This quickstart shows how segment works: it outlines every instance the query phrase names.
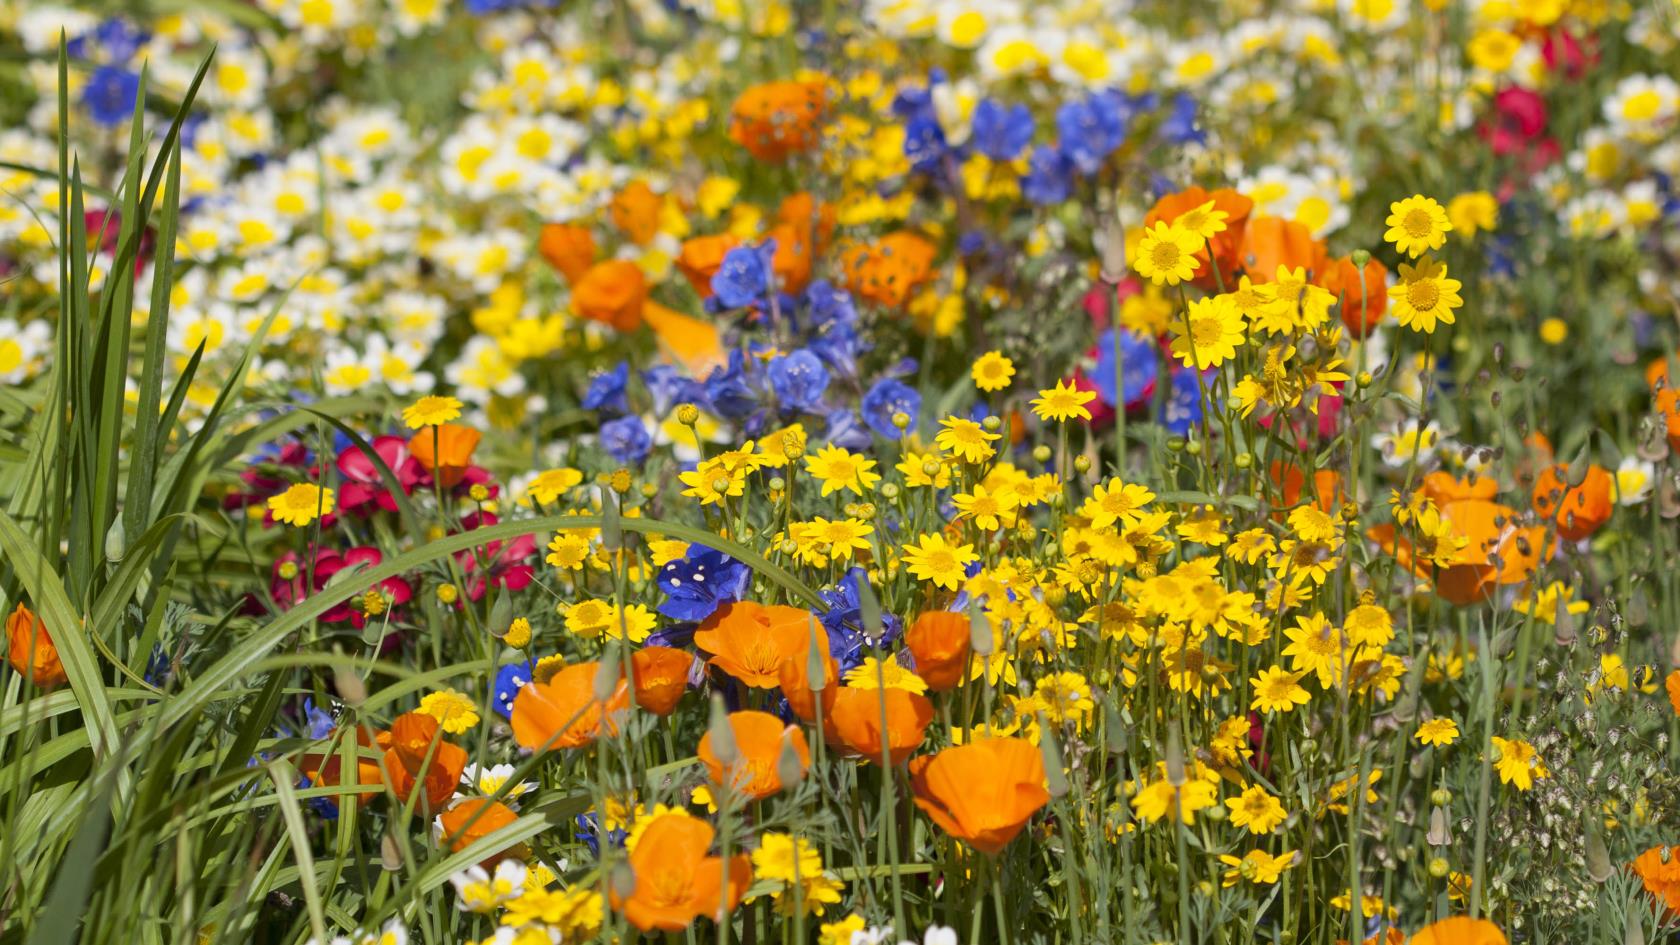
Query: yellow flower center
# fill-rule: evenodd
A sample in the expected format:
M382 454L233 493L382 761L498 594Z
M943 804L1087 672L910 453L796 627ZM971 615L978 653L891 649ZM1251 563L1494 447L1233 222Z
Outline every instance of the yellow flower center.
M1182 254L1179 248L1175 243L1163 241L1155 244L1151 249L1150 258L1152 263L1157 269L1170 270L1176 268L1180 261Z
M1425 280L1408 284L1406 290L1406 300L1414 308L1420 311L1431 311L1439 302L1439 288L1433 280Z
M1425 209L1417 208L1409 211L1402 220L1401 227L1410 238L1421 239L1428 237L1433 229L1433 222L1429 213Z

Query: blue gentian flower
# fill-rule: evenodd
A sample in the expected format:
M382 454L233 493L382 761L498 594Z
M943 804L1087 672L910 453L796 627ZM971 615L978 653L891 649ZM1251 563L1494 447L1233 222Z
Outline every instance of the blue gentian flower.
M587 409L623 413L628 410L627 387L629 368L626 362L620 361L616 367L593 378L582 400L582 406Z
M811 409L820 401L829 384L829 375L821 359L810 351L802 348L770 360L767 371L771 387L783 407L801 411Z
M531 681L531 666L523 661L504 665L498 670L494 682L493 710L504 719L510 719L514 700L521 689Z
M95 122L106 127L120 126L132 118L136 98L139 88L139 78L137 74L117 65L105 65L98 68L89 76L83 89L82 102Z
M890 440L899 439L916 429L921 406L921 395L913 388L893 378L882 378L873 385L862 400L862 414L865 422L877 435ZM902 431L892 423L893 414L901 412L909 416L909 424Z
M1126 329L1121 329L1121 353L1124 369L1124 403L1130 407L1150 397L1158 377L1159 359L1157 347L1143 336ZM1103 403L1116 407L1114 347L1114 328L1100 335L1097 344L1097 363L1091 376Z
M773 275L772 262L775 249L775 240L767 240L758 246L738 246L728 251L710 283L716 303L726 308L741 308L753 305L765 297L771 288Z
M983 99L975 108L972 117L971 142L977 151L993 161L1012 161L1030 144L1034 130L1034 123L1029 109L1023 104L1006 107L992 98Z
M1051 145L1042 145L1035 149L1029 161L1029 169L1021 181L1022 192L1028 201L1040 207L1065 202L1071 194L1072 174L1072 165L1059 148Z
M850 568L833 589L818 592L828 608L820 617L829 641L831 654L838 664L842 674L862 664L868 641L863 632L861 606L858 588L860 583L868 580L866 571L860 567ZM881 615L883 628L882 646L890 646L899 638L902 628L902 620L896 616L884 610Z
M639 417L628 415L601 424L599 433L600 441L604 450L617 462L628 465L640 465L652 447L652 439Z
M673 620L699 622L710 616L721 604L740 599L749 586L752 571L746 565L715 549L691 543L685 557L668 562L660 571L658 585L668 598L655 609L661 614Z

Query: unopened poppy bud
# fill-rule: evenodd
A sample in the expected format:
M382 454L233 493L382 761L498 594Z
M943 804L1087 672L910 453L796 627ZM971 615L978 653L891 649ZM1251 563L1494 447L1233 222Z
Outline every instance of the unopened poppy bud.
M621 901L632 897L636 887L636 879L634 869L627 860L619 860L614 863L609 880L611 890L615 899Z
M859 580L856 584L858 591L860 618L864 635L872 642L880 640L884 633L881 609L870 583Z
M729 722L728 713L721 694L714 693L712 697L710 720L708 730L710 751L726 769L740 758L733 729Z
M1175 788L1183 787L1187 779L1183 754L1177 729L1169 728L1165 757L1166 779L1169 784Z
M126 534L122 521L119 517L113 521L105 537L104 550L107 561L114 564L120 562L126 553Z
M803 779L805 772L805 767L791 740L784 736L777 758L776 767L777 776L783 786L788 787L796 785Z
M990 657L994 648L994 641L989 619L984 610L978 603L972 603L969 610L970 624L970 647L975 654L982 657Z
M602 657L593 680L593 694L597 702L604 704L610 700L617 689L622 675L616 650L610 648Z
M690 426L696 424L699 418L699 410L693 403L684 403L678 405L676 409L676 417L679 423Z
M1043 758L1046 775L1046 789L1052 798L1065 796L1070 788L1063 766L1062 754L1053 731L1049 725L1043 712L1037 712L1037 718L1040 734L1040 748Z
M1034 460L1039 463L1046 463L1051 459L1052 451L1049 446L1041 444L1034 448L1032 455Z
M809 620L810 646L808 647L806 672L809 688L814 692L820 692L827 687L827 673L818 635L820 631L816 618L813 614Z

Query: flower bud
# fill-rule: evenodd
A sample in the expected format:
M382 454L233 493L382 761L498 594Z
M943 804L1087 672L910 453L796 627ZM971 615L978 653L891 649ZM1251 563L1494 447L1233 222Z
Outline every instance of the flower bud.
M699 410L693 403L684 403L677 406L676 411L676 417L679 423L689 426L696 424L699 418Z

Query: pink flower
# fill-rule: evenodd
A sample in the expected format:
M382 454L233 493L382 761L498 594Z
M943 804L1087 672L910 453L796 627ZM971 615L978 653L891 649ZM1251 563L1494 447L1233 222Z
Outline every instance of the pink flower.
M466 589L468 597L475 602L481 600L490 588L499 587L514 591L522 590L533 582L535 571L532 561L537 551L536 539L530 535L524 535L510 541L493 540L478 548L458 553L457 558L466 576ZM463 524L466 531L497 524L498 517L490 513L475 513L464 517Z
M338 506L347 513L365 515L373 513L372 503L386 511L395 511L398 503L389 490L379 468L365 452L352 445L339 453L335 464L345 480L338 493ZM394 436L379 436L370 445L383 463L394 475L404 494L409 495L427 476L423 466L409 453L406 439Z

